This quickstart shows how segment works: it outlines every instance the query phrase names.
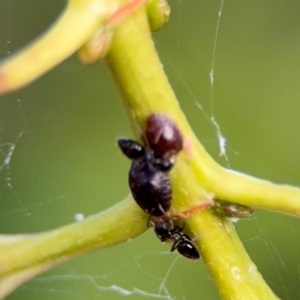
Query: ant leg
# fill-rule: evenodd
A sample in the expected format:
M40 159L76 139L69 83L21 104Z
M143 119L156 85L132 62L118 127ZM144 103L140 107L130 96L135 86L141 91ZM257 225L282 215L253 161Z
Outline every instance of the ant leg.
M148 219L147 226L148 227L153 227L154 225L154 223L150 220L152 219L152 215L150 214Z
M158 206L161 211L164 215L170 225L170 228L173 229L174 227L174 225L171 217L169 213L165 211L161 205L162 204L158 204Z
M182 232L185 227L187 222L187 220L185 217L183 224L183 225L180 229Z
M154 222L151 220L153 216L152 211L153 213L153 208L150 213L149 211L149 216L147 224L147 227L154 227L155 221Z

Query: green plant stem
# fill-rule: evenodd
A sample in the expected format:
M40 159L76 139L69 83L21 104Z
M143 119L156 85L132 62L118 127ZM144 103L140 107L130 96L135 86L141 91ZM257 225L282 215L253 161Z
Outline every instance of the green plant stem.
M52 260L55 265L56 259L60 259L68 260L74 257L91 251L97 248L105 248L112 245L128 241L140 234L145 230L148 217L136 204L131 197L127 198L109 209L105 211L87 218L79 222L47 232L21 236L17 235L14 242L14 236L8 236L11 240L9 243L6 236L0 236L0 277L7 276L12 274L44 263L48 265Z
M9 58L1 63L0 74L0 93L8 92L14 89L19 88L37 78L71 55L88 40L97 29L104 21L104 15L101 20L96 13L92 14L90 10L86 9L84 1L69 1L68 5L56 23L50 28L48 32L35 41L20 52Z
M300 189L292 186L275 184L268 181L255 178L247 175L222 168L208 154L196 138L180 108L173 91L170 86L156 52L146 20L141 21L137 18L130 18L117 31L107 61L119 87L124 99L124 103L133 131L139 140L145 127L145 119L153 112L164 112L174 119L184 136L186 143L186 150L181 156L184 160L179 160L177 168L180 172L172 172L175 185L175 189L181 185L185 185L186 179L200 183L204 190L217 198L245 205L259 207L293 215L300 216ZM199 191L198 200L204 198Z
M226 218L220 218L209 211L205 211L191 217L188 221L188 225L193 230L192 234L196 237L196 242L201 252L204 260L214 279L222 298L227 300L238 299L244 299L251 300L263 299L267 300L278 299L267 285L255 265L251 260L244 248L236 233L235 229L231 222Z
M190 210L216 198L238 203L296 215L300 215L300 190L294 187L274 184L222 168L213 160L197 140L181 110L158 58L151 37L145 8L138 11L118 28L107 61L124 98L124 104L134 133L139 140L145 128L145 119L153 112L164 112L175 120L184 137L185 145L171 174L174 200L171 210L171 214ZM79 222L49 232L27 235L0 236L0 297L31 277L59 263L98 248L103 248L132 239L145 230L148 218L129 196L128 198L108 210ZM226 219L219 219L208 210L192 216L187 222L187 229L195 236L203 257L224 299L276 299L249 258L237 236L231 223ZM3 64L0 73L0 91L5 92L23 85L47 70L69 55L103 25L104 19L111 17L120 20L120 15L115 15L111 0L70 0L74 14L67 14L64 33L56 29L56 36L51 31L44 40L52 43L35 44L27 51ZM102 19L90 19L92 11L86 12L90 4L110 7ZM33 65L38 67L32 71L32 57L24 54L37 49L42 59ZM57 47L54 56L49 57L49 49L44 54L45 45L53 46L53 41L58 41L62 48ZM86 32L78 39L78 33L82 26ZM118 14L128 14L127 7Z
M211 176L211 181L207 181L205 186L209 190L213 190L217 198L229 200L229 201L245 205L259 207L265 209L300 217L300 189L289 185L279 184L275 184L269 181L255 178L244 174L223 169L224 172L221 173L216 176Z
M149 0L147 6L147 13L150 26L150 27L152 31L156 31L162 28L168 21L170 16L171 10L166 0Z
M247 194L248 189L255 201L262 198L264 192L269 196L275 196L275 192L271 192L273 186L266 182L239 174L227 171L216 164L196 139L181 110L164 72L154 47L146 17L145 11L139 10L117 30L107 61L123 97L126 110L133 130L137 138L140 139L145 126L145 120L151 114L157 112L164 112L175 120L185 139L185 151L179 156L176 166L171 173L172 185L174 192L173 206L180 210L183 205L186 209L190 203L191 206L198 204L203 200L210 200L211 194L224 196L230 201L235 198L241 202L237 195L242 196ZM187 222L187 229L198 238L199 247L203 256L223 298L228 299L277 299L263 279L238 238L232 225L229 220L219 218L207 210L191 217ZM222 189L228 180L233 185L234 179L241 183L244 190L237 188L231 195ZM248 197L247 204L251 204L252 198ZM253 186L259 186L256 190L252 190ZM294 193L300 195L299 190ZM277 190L283 188L277 186ZM217 183L220 187L216 188ZM296 203L299 207L300 203Z
M32 267L29 267L21 271L18 271L6 276L0 280L0 299L3 299L16 289L16 288L20 286L31 279L32 278L45 271L46 271L56 265L61 263L65 261L67 259L62 258L60 259L56 259L49 262L44 262L39 265L36 265Z
M95 34L100 45L107 40L107 36L106 31L110 32L114 26L118 24L122 19L127 17L131 12L144 3L144 0L107 0L69 0L67 6L58 19L48 31L25 48L5 60L0 62L0 95L24 86L45 73L60 63L71 55L86 43L93 39Z

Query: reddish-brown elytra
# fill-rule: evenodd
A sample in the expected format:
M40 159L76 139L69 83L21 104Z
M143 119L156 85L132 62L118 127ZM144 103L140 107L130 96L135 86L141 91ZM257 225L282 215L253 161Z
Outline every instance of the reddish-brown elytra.
M174 121L166 115L162 113L155 113L150 115L147 119L146 124L145 136L150 148L153 150L156 156L169 156L176 155L183 147L183 138Z

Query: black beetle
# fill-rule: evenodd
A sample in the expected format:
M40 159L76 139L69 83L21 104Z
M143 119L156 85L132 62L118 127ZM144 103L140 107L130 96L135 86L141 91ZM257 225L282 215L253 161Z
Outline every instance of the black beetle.
M161 113L154 113L149 116L146 121L145 138L146 136L146 147L135 141L128 139L119 139L118 144L124 154L133 161L129 173L129 185L134 199L141 208L152 216L158 217L166 215L171 205L172 195L172 190L168 174L175 162L175 157L183 146L183 140L181 135L173 120Z
M144 148L142 145L135 141L126 139L121 139L117 141L122 151L128 158L132 159L132 164L129 173L129 184L133 197L137 203L143 210L151 215L156 217L165 215L171 206L172 192L169 178L167 173L172 168L173 164L170 160L157 158L154 156L154 152L150 149Z

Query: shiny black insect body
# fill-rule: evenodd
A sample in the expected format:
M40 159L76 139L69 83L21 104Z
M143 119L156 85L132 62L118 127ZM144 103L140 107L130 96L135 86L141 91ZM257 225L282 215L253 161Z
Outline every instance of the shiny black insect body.
M168 171L172 168L173 164L170 160L166 158L156 157L152 149L143 147L142 145L135 141L126 139L121 139L117 141L122 151L128 158L132 159L132 164L129 173L129 185L133 196L138 205L146 212L153 216L157 217L165 215L171 205L172 191L168 175Z
M156 217L154 228L156 234L162 242L167 241L174 242L170 251L176 250L182 255L190 259L199 259L200 256L195 246L188 235L184 234L181 228L174 226L170 220L168 227L166 222L158 217L167 216L167 213L170 208L172 199L172 190L168 174L175 162L176 156L183 148L183 139L174 121L167 116L161 113L154 113L147 118L146 122L144 146L137 142L129 139L119 139L118 144L123 153L133 161L129 173L129 185L134 199L141 208L151 216Z
M183 139L174 121L164 114L160 113L154 113L149 116L146 121L145 136L145 147L137 142L129 139L122 139L118 140L119 146L124 154L133 161L129 173L129 185L133 196L138 205L146 212L155 217L165 216L171 206L172 194L172 190L169 178L168 173L174 165L176 156L183 147Z
M164 220L157 219L154 224L154 230L158 238L163 242L168 241L173 242L172 249L171 247L171 252L177 249L178 252L185 257L191 259L199 259L200 257L199 253L191 240L188 235L187 235L182 232L182 228L177 227L179 226L173 226L173 224L171 229L170 230L166 222L162 221Z

